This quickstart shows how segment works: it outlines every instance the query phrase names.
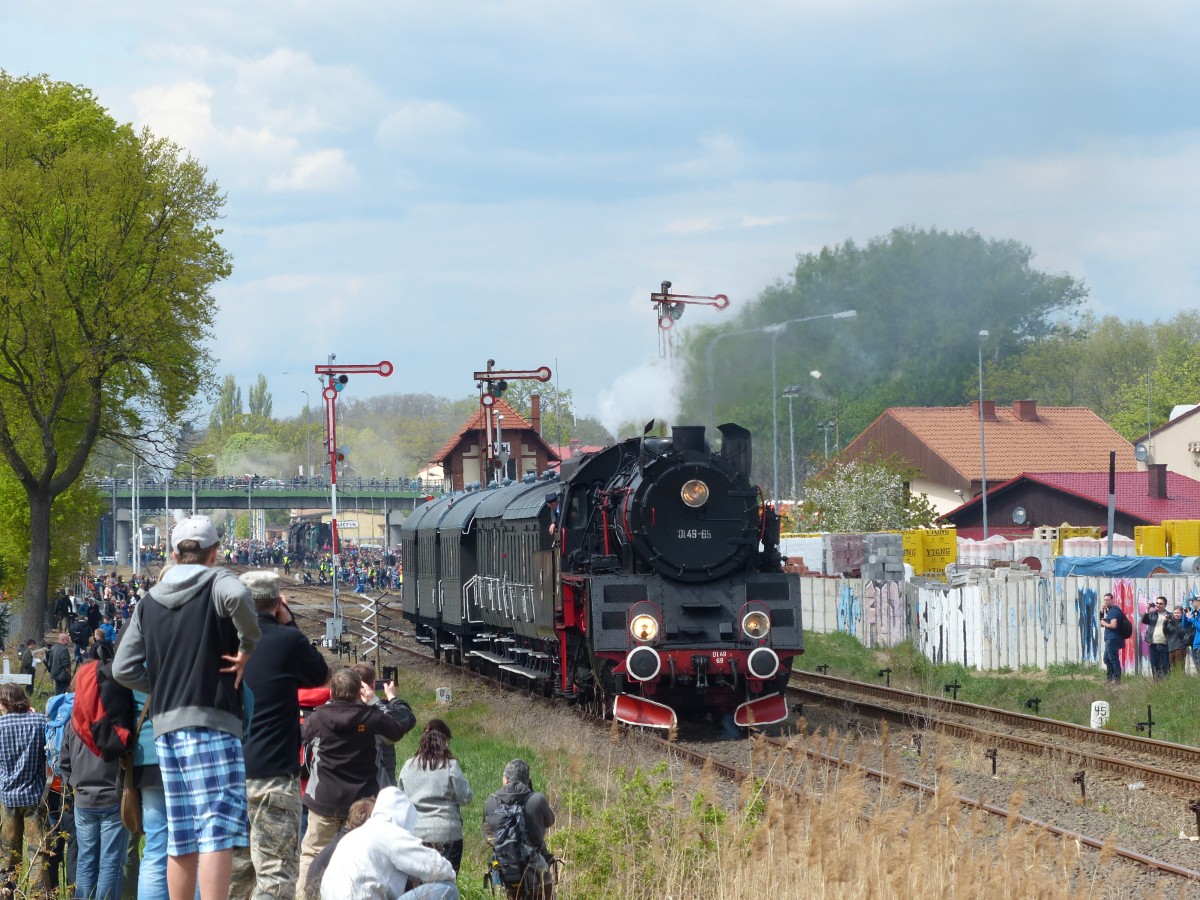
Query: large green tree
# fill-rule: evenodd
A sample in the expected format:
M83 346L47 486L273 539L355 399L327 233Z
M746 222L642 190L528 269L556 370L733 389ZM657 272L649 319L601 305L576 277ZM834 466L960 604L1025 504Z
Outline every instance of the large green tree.
M211 362L204 348L216 312L210 288L232 270L214 225L225 200L202 166L171 142L115 121L86 88L39 77L12 77L0 71L0 456L22 487L29 510L29 555L25 587L24 637L41 637L49 586L53 502L76 484L98 439L109 438L128 447L178 422L202 385L211 380Z
M831 421L843 445L890 405L960 405L971 398L970 375L976 370L980 330L991 332L983 350L989 359L1005 359L1049 331L1055 322L1074 313L1086 296L1084 284L1066 275L1044 273L1033 266L1033 250L1015 241L986 238L978 234L906 227L860 245L850 241L800 256L790 277L767 288L737 316L716 326L689 331L685 351L684 420L708 422L710 408L716 424L732 420L751 428L763 453L756 454L759 481L771 472L771 444L779 448L781 471L790 465L788 407L781 395L787 386L796 386L792 412L798 459L823 449L822 422ZM796 322L772 337L766 326L856 309L857 319ZM779 440L773 441L771 358L775 359ZM809 373L821 370L819 384Z

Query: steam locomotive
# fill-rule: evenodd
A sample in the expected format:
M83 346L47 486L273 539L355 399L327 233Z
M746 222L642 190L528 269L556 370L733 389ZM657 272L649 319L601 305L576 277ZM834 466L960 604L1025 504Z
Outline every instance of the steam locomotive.
M400 530L404 556L403 614L437 656L499 671L633 725L673 728L681 718L731 715L738 726L779 722L788 717L783 692L795 656L803 652L799 578L782 570L778 516L751 481L751 435L741 426L725 424L719 452L709 448L703 426L675 426L670 437L633 439L562 464L560 473L446 495L413 511Z

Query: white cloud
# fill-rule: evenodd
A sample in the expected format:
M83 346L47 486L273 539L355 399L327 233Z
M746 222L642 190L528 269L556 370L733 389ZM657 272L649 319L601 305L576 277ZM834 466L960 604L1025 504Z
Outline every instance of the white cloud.
M278 173L268 177L267 186L271 191L332 191L342 188L355 181L357 177L353 167L346 160L342 150L324 150L298 156L293 162L292 168L286 173Z

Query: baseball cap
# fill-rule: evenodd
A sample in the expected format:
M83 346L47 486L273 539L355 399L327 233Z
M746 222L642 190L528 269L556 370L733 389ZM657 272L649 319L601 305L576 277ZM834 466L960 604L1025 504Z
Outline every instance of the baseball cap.
M216 545L219 541L219 535L210 518L206 516L193 516L183 520L175 525L172 531L171 545L173 550L177 552L182 541L195 541L203 550Z

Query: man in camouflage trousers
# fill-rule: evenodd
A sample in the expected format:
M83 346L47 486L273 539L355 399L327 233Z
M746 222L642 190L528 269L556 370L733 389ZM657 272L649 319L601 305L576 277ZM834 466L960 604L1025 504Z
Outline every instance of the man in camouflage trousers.
M298 845L302 806L299 781L300 719L298 689L322 686L328 678L328 667L322 655L300 632L280 591L278 574L258 569L240 576L253 595L262 637L246 667L244 679L255 700L249 734L244 746L250 825L250 849L235 852L230 898L294 898L299 874Z

